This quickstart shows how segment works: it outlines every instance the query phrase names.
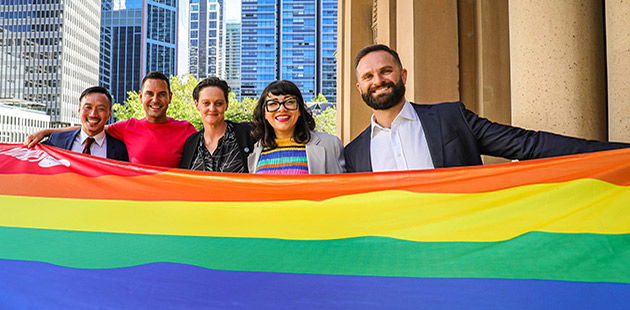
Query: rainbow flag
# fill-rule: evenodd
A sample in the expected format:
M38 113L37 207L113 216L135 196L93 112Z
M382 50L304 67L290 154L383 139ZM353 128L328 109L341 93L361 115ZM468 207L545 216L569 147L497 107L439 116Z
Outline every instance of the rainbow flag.
M126 164L39 145L29 150L18 145L0 144L0 309L490 309L629 309L630 301L630 150L620 150L488 166L405 172L299 176L276 176L208 173Z

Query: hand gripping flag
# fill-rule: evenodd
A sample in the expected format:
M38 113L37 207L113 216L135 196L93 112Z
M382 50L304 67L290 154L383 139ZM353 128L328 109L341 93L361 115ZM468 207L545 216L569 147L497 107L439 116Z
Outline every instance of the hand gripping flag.
M428 309L628 309L630 301L630 150L619 150L489 166L419 171L336 175L278 176L209 173L126 164L44 146L27 149L18 145L0 144L0 309Z

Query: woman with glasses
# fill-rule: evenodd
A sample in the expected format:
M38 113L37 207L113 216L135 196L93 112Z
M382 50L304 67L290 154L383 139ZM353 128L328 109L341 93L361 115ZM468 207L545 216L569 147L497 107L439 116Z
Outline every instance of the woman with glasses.
M230 89L226 81L215 77L209 77L200 82L193 91L193 99L202 119L203 129L189 137L185 143L180 168L203 171L226 172L240 172L247 173L247 157L252 150L255 140L250 136L251 127L250 123L233 123L224 119L224 114L228 107L228 96Z
M254 151L249 155L248 164L250 173L271 174L309 174L340 173L345 172L343 146L338 137L325 133L313 131L315 122L310 112L306 107L301 92L295 84L286 80L271 82L264 90L254 111L252 134L257 141L254 147Z

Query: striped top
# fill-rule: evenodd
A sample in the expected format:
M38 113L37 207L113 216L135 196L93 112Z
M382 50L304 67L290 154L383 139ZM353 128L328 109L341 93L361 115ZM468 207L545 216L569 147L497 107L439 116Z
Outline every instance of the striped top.
M308 166L306 154L306 148L304 144L300 144L293 141L290 139L276 139L277 146L276 148L262 151L257 165L255 173L266 174L283 174L287 175L304 174L308 174Z

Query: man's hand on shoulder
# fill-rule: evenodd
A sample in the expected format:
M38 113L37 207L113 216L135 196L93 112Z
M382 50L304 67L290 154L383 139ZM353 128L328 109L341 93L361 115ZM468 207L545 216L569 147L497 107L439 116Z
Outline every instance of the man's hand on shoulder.
M39 131L38 131L27 136L23 144L29 148L31 148L34 146L46 137L53 133L50 129L44 129Z
M79 126L71 126L73 127L69 127L50 129L44 129L36 132L27 136L26 140L24 141L24 145L28 147L28 148L32 148L34 146L46 137L50 136L52 133L69 131L81 129L81 127Z

